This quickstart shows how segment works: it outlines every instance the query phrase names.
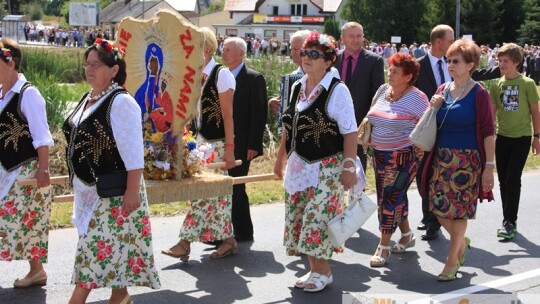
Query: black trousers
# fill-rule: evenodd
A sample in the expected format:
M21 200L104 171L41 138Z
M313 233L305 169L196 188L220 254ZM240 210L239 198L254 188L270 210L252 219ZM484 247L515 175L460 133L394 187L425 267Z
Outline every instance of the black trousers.
M495 151L497 171L499 182L504 220L509 221L514 224L516 224L519 205L521 190L521 177L529 152L531 145L531 136L526 136L517 138L513 138L497 135Z
M425 224L427 229L431 231L435 231L439 230L441 226L437 218L429 209L430 202L429 197L429 191L424 198L422 196L422 210L423 216L421 221ZM420 185L424 182L420 179L422 178L421 173L426 165L430 165L431 164L426 164L427 160L427 152L426 152L418 168L416 177L417 189L420 190Z
M250 206L245 184L233 185L232 206L232 221L235 236L246 237L253 237L253 226L250 213ZM233 169L228 170L229 175L233 177L245 176L248 175L250 165L250 161L242 159L242 165L234 167Z

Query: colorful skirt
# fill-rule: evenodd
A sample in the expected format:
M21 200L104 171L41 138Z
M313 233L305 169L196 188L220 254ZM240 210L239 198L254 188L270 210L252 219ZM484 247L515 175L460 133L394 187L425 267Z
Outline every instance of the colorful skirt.
M432 165L433 173L429 185L430 208L434 214L441 218L450 219L475 219L477 205L479 194L482 170L481 157L479 151L475 149L461 149L437 148L436 154Z
M179 238L191 242L199 241L206 242L212 242L218 240L224 240L233 236L232 221L231 215L232 209L232 195L223 196L201 199L191 200L191 208L189 212L186 216L183 223L179 234ZM214 158L213 162L222 162L225 151L224 143L220 141L218 142L213 142ZM220 171L224 174L227 174L227 171Z
M72 283L86 289L90 289L106 287L116 289L131 286L144 286L156 289L161 287L155 264L152 246L152 239L151 228L148 211L148 203L144 186L140 190L141 206L129 215L121 211L122 197L116 197L100 199L89 225L87 233L79 237L72 279Z
M407 192L416 175L419 164L419 159L413 147L392 151L381 151L374 148L373 164L375 175L378 209L379 229L382 233L389 234L394 233L399 224L407 220L408 216L408 201Z
M8 261L15 260L26 260L37 262L46 263L48 258L48 243L49 223L51 212L51 204L52 198L50 192L50 186L41 188L34 186L19 186L15 183L12 187L7 195L3 197L0 203L0 231L4 236L0 241L0 260ZM22 180L34 178L37 166L37 161L32 161L22 166L21 170L16 180Z
M334 247L328 239L327 228L328 222L333 218L342 212L342 205L344 194L343 186L341 185L340 178L342 171L342 155L323 159L320 163L319 183L317 187L310 187L302 191L291 194L285 193L285 219L284 242L287 255L292 256L302 253L312 256L319 259L330 259L334 252L342 252L344 247Z

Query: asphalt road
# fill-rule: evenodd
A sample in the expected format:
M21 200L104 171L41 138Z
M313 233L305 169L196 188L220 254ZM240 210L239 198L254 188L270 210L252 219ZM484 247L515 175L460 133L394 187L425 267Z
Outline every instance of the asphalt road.
M374 303L373 299L382 296L394 299L399 304L401 299L425 299L424 303L430 303L425 297L432 294L431 303L458 303L456 295L474 293L478 300L469 303L507 303L519 299L523 303L540 303L540 213L538 205L540 201L540 171L524 174L521 203L518 224L518 235L511 242L501 242L496 236L496 231L501 222L502 210L499 202L484 203L479 205L476 220L469 221L468 234L472 240L472 248L467 255L466 265L460 269L460 279L447 283L436 282L436 275L442 270L449 243L447 233L429 243L418 239L415 246L402 255L395 254L390 257L388 267L378 269L369 267L369 260L378 243L377 217L373 215L359 232L346 242L346 252L335 256L331 263L335 282L321 293L310 294L292 287L296 277L306 274L307 261L305 257L286 257L282 241L284 214L284 205L280 203L252 207L252 213L255 229L255 243L240 243L240 251L238 255L218 260L209 259L210 247L197 243L192 245L191 259L187 264L160 254L160 250L175 244L183 216L153 219L154 250L162 284L162 289L128 288L135 303L327 303ZM0 303L66 303L73 289L70 283L77 237L75 229L63 229L50 232L50 260L46 267L49 275L47 286L15 291L11 286L15 278L24 276L28 268L26 262L1 263L0 290ZM416 226L421 217L421 201L415 189L409 192L411 225ZM111 290L99 289L91 292L88 303L106 303ZM397 240L399 236L394 234L393 240ZM420 232L414 231L419 238Z

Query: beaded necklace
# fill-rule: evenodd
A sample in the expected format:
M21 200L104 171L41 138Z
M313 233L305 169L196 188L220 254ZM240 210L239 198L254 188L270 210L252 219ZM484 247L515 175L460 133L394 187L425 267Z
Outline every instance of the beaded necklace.
M88 99L88 103L93 103L97 101L104 96L113 90L118 87L118 83L114 82L107 88L107 89L96 95L95 94L92 98L93 90L91 90Z
M397 101L403 97L407 91L411 86L412 85L408 85L401 93L401 94L396 97L392 96L394 95L394 90L392 87L387 96L388 101L391 103L393 103Z

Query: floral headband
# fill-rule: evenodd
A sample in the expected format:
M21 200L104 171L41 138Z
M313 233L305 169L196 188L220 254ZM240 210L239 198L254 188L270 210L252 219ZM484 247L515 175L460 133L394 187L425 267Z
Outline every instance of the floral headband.
M125 54L125 50L122 48L118 46L112 44L108 41L104 39L100 38L96 38L95 45L100 47L102 49L109 53L113 53L115 61L121 60L124 58Z
M336 43L333 37L325 34L320 34L316 31L311 31L305 41L305 44L318 42L320 45L324 45L328 48L326 52L327 53L332 53L333 55L337 55Z
M0 44L0 48L1 52L0 53L0 57L1 57L7 62L12 61L13 59L12 51L9 49L2 46L4 45Z

